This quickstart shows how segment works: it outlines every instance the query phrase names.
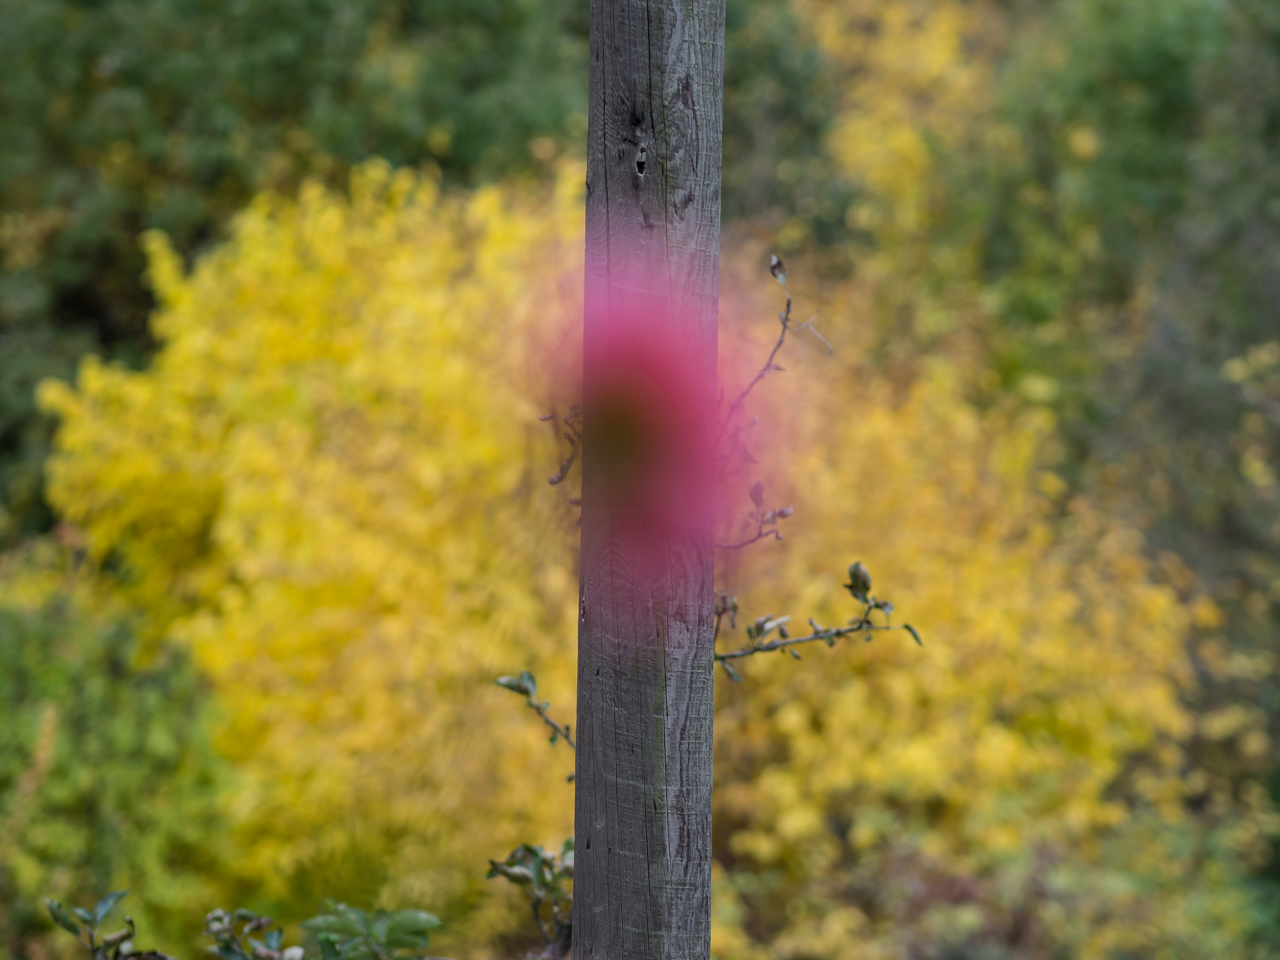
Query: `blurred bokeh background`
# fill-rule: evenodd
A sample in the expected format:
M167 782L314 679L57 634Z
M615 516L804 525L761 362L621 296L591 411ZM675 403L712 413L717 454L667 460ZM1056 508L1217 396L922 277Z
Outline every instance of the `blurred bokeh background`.
M122 887L146 945L193 958L206 910L243 904L295 923L329 896L360 906L424 907L445 921L433 949L462 959L519 956L538 939L517 892L483 878L487 863L523 840L557 845L572 829L571 760L492 678L530 668L559 716L572 717L576 597L573 506L545 481L564 452L539 414L572 402L586 92L587 0L9 0L0 7L0 959L60 960L76 946L43 913L42 895L80 904ZM796 506L785 536L720 570L746 613L846 618L838 579L855 558L926 636L923 650L892 636L743 668L745 683L717 689L714 951L723 960L995 960L1272 957L1280 955L1280 690L1280 3L1256 0L727 0L722 350L729 385L774 337L781 292L766 271L770 252L786 257L797 304L836 349L799 339L753 402L769 501Z

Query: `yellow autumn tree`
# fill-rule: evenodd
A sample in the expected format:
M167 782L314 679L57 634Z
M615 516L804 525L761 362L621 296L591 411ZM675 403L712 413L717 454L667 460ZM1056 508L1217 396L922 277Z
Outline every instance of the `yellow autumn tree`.
M798 507L786 540L759 549L728 575L748 602L742 616L813 615L823 626L842 624L860 609L839 586L846 564L860 558L876 576L875 591L927 632L923 649L899 633L804 652L805 662L780 664L777 653L742 661L743 685L722 685L717 731L718 944L726 955L861 958L967 955L1031 957L1248 956L1249 901L1242 872L1262 851L1276 820L1261 789L1235 795L1231 783L1194 770L1181 744L1208 729L1183 706L1195 683L1187 650L1193 625L1212 626L1218 617L1208 600L1191 601L1156 580L1137 530L1099 514L1044 467L1055 442L1049 413L1017 406L980 411L963 400L957 370L943 361L896 383L858 357L871 325L834 318L824 332L838 347L836 358L797 348L760 403L762 419L776 422L759 449L773 495ZM1257 717L1245 722L1254 737L1266 736Z
M990 321L990 305L981 292L982 250L970 234L954 230L956 180L952 169L977 153L989 152L1007 157L1022 150L1015 133L999 117L997 71L1010 44L1012 14L1007 5L976 0L791 0L791 5L824 56L836 79L837 105L823 147L842 177L855 187L845 214L846 225L861 242L844 251L852 260L859 282L822 290L821 299L848 307L847 297L859 299L859 311L890 352L900 353L945 340L952 355L964 352L961 375L969 379L985 372L983 333Z
M853 206L848 213L858 226L873 230L880 238L911 239L929 224L931 193L938 181L933 169L938 158L930 140L953 146L972 134L977 119L986 116L992 104L993 54L1005 35L1005 13L995 4L954 0L794 0L792 4L842 78L840 104L828 147L844 172L867 189L867 202Z
M149 239L160 354L142 373L89 361L74 386L47 384L41 398L62 420L49 488L58 511L85 534L102 603L134 611L148 636L188 643L214 684L224 717L217 742L242 773L230 815L242 850L238 882L298 913L325 895L429 907L446 920L441 951L487 956L522 920L482 873L518 840L555 841L572 831L568 756L548 751L539 726L491 682L498 673L533 668L561 716L571 717L576 603L572 508L545 480L555 464L554 434L536 416L569 396L582 212L573 170L550 196L497 188L446 198L427 180L372 164L358 171L348 199L311 187L295 202L265 196L241 216L228 243L185 274L161 237ZM798 344L785 373L766 384L759 443L770 500L798 507L787 537L721 569L749 614L788 612L835 624L852 615L838 577L857 558L926 636L923 649L902 634L744 667L745 684L722 687L717 735L716 950L721 957L910 957L981 948L993 956L1241 956L1245 903L1233 864L1269 823L1260 798L1228 796L1187 769L1179 745L1193 730L1179 697L1191 680L1183 644L1197 608L1150 577L1139 534L1071 500L1043 465L1053 428L1044 413L975 409L951 366L891 378L859 355L869 320L836 314L824 329L839 356ZM776 295L731 270L722 336L726 383L739 376ZM1213 811L1215 830L1187 811L1192 800Z
M492 679L512 669L534 668L557 703L571 708L576 584L562 499L543 495L555 445L536 415L554 396L536 394L557 363L555 331L576 309L561 280L579 256L580 208L568 186L540 204L497 189L445 200L431 181L371 163L353 178L350 201L312 187L295 203L265 196L238 220L233 239L186 277L163 237L148 237L152 281L161 302L154 329L165 345L146 373L88 361L75 390L47 384L41 398L64 422L49 486L66 519L83 527L91 556L116 573L103 582L114 600L142 614L144 633L188 642L216 686L226 719L217 742L246 776L232 812L241 839L240 879L253 892L309 911L326 895L422 902L450 917L454 940L501 935L507 902L485 897L484 864L526 838L571 833L571 759L551 756Z

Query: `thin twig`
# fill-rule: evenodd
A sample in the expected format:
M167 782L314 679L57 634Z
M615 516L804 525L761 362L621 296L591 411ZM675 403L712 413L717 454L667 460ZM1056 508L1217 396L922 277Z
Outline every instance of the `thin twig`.
M832 648L836 640L853 634L899 630L907 631L919 646L924 646L917 630L909 624L894 626L889 620L893 607L891 603L864 594L857 597L863 602L864 609L861 616L843 627L823 628L812 618L808 620L812 633L799 637L789 637L785 628L791 617L760 617L747 631L748 637L752 642L738 650L725 653L714 653L713 660L721 664L728 676L736 682L742 679L729 661L767 652L789 650L795 658L800 658L793 648L799 645L822 641ZM716 635L718 639L721 618L726 614L737 614L736 600L722 592L715 605ZM885 617L885 623L877 625L870 619L873 610L880 610ZM765 643L762 639L774 630L778 630L779 638Z
M776 529L765 529L761 527L756 534L751 538L735 544L715 544L715 549L730 550L737 550L746 547L771 536L778 540L784 539L781 532Z
M576 752L576 745L570 734L568 725L563 726L553 719L546 710L550 703L535 701L530 695L527 699L527 705L534 710L544 723L552 729L556 735L565 740L569 747Z
M741 412L742 406L754 387L776 368L775 359L784 344L789 327L792 302L789 292L786 297L786 310L779 314L781 325L780 334L764 365L730 405L721 423L717 436L717 443L722 439L725 431Z
M723 589L715 601L714 610L714 624L713 645L720 633L723 619L727 616L731 627L736 627L736 617L738 610L736 598L730 595Z
M562 725L553 719L548 712L549 702L536 700L537 684L536 677L528 671L523 671L518 675L496 677L496 684L508 690L525 696L526 705L533 710L552 731L550 741L553 746L559 739L563 739L576 754L576 744L571 735L569 724ZM567 782L574 782L574 773L567 776Z
M735 544L715 544L716 549L735 550L743 548L771 536L777 540L782 540L783 536L777 528L779 521L791 517L794 511L792 507L783 507L768 510L764 509L764 484L758 480L751 488L749 492L756 509L747 514L748 523L743 525L748 528L751 522L755 523L756 531L754 536Z
M549 485L557 485L561 483L566 479L573 464L579 455L580 450L575 447L568 458L562 462L558 472L547 480Z
M713 660L720 662L746 657L751 655L779 650L802 644L821 641L831 644L834 640L857 633L880 631L900 630L905 628L900 626L884 625L876 625L864 620L845 627L821 629L815 629L813 633L802 637L780 639L726 653L716 653Z
M788 332L793 329L807 329L817 337L831 354L835 351L813 325L818 316L817 312L809 321L802 324L795 324L791 316L792 306L792 299L784 280L779 279L786 296L785 310L779 314L781 328L779 336L765 363L730 405L721 423L717 438L717 444L722 439L727 428L740 413L743 405L755 386L771 372L783 370L774 361L783 346Z

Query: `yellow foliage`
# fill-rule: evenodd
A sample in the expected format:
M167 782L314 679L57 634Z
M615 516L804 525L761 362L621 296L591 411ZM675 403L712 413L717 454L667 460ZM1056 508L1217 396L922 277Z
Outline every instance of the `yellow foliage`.
M569 172L555 197L535 202L493 188L464 199L443 199L432 182L372 164L356 172L350 202L311 186L295 204L265 196L237 221L233 239L184 277L163 237L150 236L151 274L162 304L154 325L165 346L145 374L88 361L75 390L47 383L41 399L63 422L49 489L65 518L83 527L93 556L120 570L108 586L142 614L152 636L168 631L191 644L218 689L225 717L218 745L247 772L236 810L246 851L240 865L246 878L281 898L298 878L350 860L353 843L366 848L392 883L385 896L429 904L458 916L482 900L484 863L524 839L552 840L571 832L570 757L547 758L538 730L491 680L509 669L535 668L558 709L571 710L576 584L563 503L544 484L555 450L531 400L542 382L538 353L575 309L559 281L580 257L580 208ZM491 935L502 926L482 909L475 920ZM318 894L334 890L321 875Z
M775 957L913 957L928 944L964 945L971 936L1013 947L1016 926L1092 958L1129 950L1144 956L1242 956L1228 926L1242 921L1245 898L1228 881L1230 858L1245 856L1274 818L1259 806L1211 838L1188 812L1183 743L1196 727L1181 701L1194 682L1184 649L1193 620L1206 614L1152 579L1138 532L1098 514L1038 469L1054 426L1046 413L996 409L982 413L962 400L955 371L943 363L899 390L856 359L856 342L836 345L843 362L797 348L758 413L779 423L765 461L777 494L798 508L785 542L764 547L737 572L747 615L813 614L824 626L843 623L857 607L839 587L846 564L861 558L875 575L875 589L925 634L923 649L901 633L805 653L805 663L743 661L744 684L718 690L716 820L726 862L719 889L739 892L748 924ZM1227 736L1259 724L1235 708L1205 719L1207 736ZM748 956L734 923L719 923L716 942L724 955ZM1108 884L1134 888L1118 901ZM1220 860L1198 859L1216 844Z
M185 276L160 237L149 240L163 350L146 373L87 362L76 387L46 385L43 402L63 418L49 491L61 514L84 530L106 594L141 613L152 636L172 634L191 644L216 686L225 717L218 742L245 776L234 813L245 852L241 878L284 900L293 888L422 904L447 920L441 950L478 956L511 928L510 901L483 894L483 864L520 840L552 841L572 830L568 755L547 754L540 727L490 681L501 671L536 669L557 714L571 717L576 597L571 512L545 481L556 455L536 416L554 397L556 338L575 314L582 212L571 170L553 198L487 188L467 198L442 198L431 183L375 165L358 171L350 202L311 187L294 203L264 197L239 219L232 240ZM1222 819L1240 829L1206 835L1186 812L1180 741L1194 733L1178 694L1191 680L1182 646L1194 612L1149 576L1139 535L1065 495L1039 459L1053 428L1046 414L974 409L943 364L910 384L889 383L834 334L842 360L821 359L802 345L763 390L775 440L764 442L771 502L797 504L787 539L722 570L752 615L783 611L839 624L854 612L838 586L845 566L859 557L926 638L920 649L903 633L806 653L804 663L746 661L747 683L718 692L715 943L723 957L909 957L918 945L981 938L1005 944L1021 922L1088 958L1124 948L1169 957L1190 943L1233 957L1229 927L1239 919L1229 858L1270 823L1262 800L1241 813L1227 796ZM766 316L773 305L736 276L724 316ZM731 361L752 338L726 320L723 343ZM373 877L354 889L363 862Z
M830 150L847 174L870 189L872 202L853 207L849 214L859 227L894 237L915 236L927 222L934 159L930 136L954 144L975 126L974 121L988 108L991 98L991 57L979 54L1002 34L1002 17L989 4L947 0L795 0L794 8L808 22L822 51L845 74L840 112L831 136Z

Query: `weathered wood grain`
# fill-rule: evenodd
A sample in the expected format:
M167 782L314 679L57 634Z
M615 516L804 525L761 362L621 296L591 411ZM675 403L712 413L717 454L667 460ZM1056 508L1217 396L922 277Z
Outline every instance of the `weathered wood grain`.
M705 960L709 955L713 626L713 546L710 519L672 528L616 503L598 489L603 476L591 466L589 451L583 469L573 952L576 960ZM611 310L638 298L655 305L653 317L706 387L688 398L690 418L714 417L723 69L724 0L592 0L587 209L585 352L587 364ZM689 483L710 483L710 477L694 469ZM585 414L589 438L592 413L588 394Z

